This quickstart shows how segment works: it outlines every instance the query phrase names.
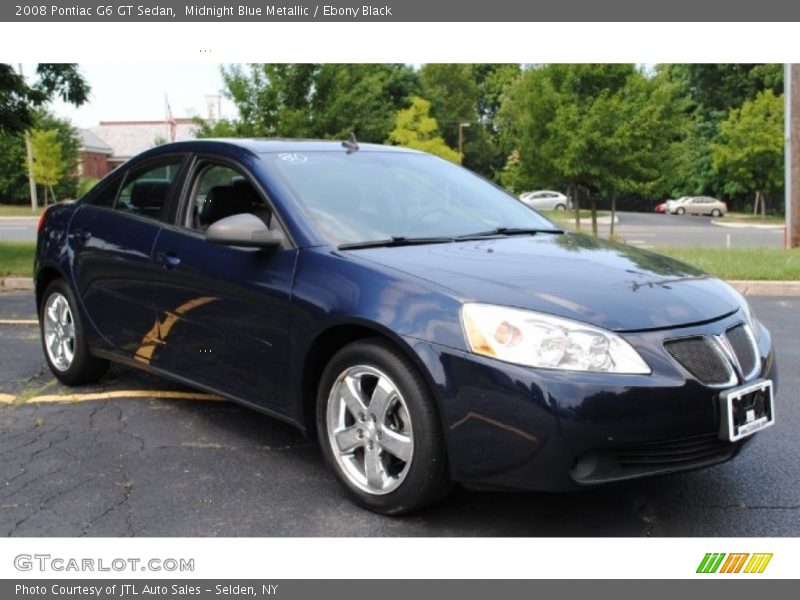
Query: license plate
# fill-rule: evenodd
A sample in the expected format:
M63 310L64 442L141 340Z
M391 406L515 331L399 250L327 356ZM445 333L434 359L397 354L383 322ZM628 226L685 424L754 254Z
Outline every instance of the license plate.
M720 397L722 420L719 438L730 441L737 441L774 424L774 413L773 386L771 380L759 380L750 384L723 392Z

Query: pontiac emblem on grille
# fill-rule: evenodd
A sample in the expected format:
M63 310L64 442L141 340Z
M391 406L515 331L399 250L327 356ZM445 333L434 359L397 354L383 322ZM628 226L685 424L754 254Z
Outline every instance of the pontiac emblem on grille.
M741 367L734 351L726 335L717 335L714 336L722 349L725 355L733 367L741 374Z

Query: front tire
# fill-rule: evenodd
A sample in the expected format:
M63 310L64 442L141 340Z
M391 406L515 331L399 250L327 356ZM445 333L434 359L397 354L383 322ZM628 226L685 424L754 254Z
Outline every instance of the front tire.
M685 210L685 209L681 207L676 210L676 214L680 216L684 215L686 211Z
M722 215L720 210L716 209L714 209L711 214L712 217L717 218L721 217Z
M566 206L563 204L557 204L555 207L556 212L557 211L564 212L566 211Z
M62 279L56 279L46 288L39 310L40 334L43 351L50 370L62 382L71 386L94 382L100 379L108 368L109 363L92 355L89 350L83 325L72 290Z
M317 397L317 425L319 440L327 464L353 500L362 507L382 514L397 515L417 510L442 498L451 488L447 465L442 428L433 397L424 379L414 365L393 346L379 338L355 342L341 349L330 361L322 374Z

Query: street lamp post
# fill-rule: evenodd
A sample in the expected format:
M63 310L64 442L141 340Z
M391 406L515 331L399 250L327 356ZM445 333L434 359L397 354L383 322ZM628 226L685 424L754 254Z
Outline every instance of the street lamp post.
M30 196L32 211L35 213L38 207L38 202L37 191L33 169L33 156L29 130L26 130L24 136L26 151L26 163L28 174ZM18 68L20 77L23 78L23 68L22 63L19 63Z
M471 123L467 122L461 122L458 127L459 137L459 156L462 163L463 163L463 147L464 137L463 132L464 128L467 128L471 126Z

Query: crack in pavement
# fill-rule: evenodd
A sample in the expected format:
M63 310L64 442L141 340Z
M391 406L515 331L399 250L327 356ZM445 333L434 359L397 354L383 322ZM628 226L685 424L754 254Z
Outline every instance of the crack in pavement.
M9 531L5 537L10 537L17 530L35 516L47 509L47 505L54 500L60 497L70 493L92 482L99 477L96 474L89 478L82 480L77 484L69 488L55 492L38 503L36 507L32 512L16 522Z

